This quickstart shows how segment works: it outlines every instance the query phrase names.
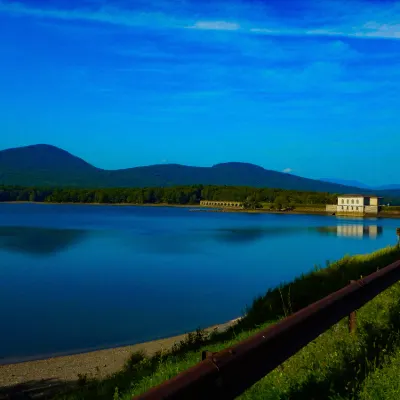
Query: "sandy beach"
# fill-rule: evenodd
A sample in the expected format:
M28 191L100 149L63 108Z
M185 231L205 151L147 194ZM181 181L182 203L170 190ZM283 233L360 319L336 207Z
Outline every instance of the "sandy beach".
M41 384L47 389L52 386L58 386L63 383L72 383L78 380L78 374L86 375L90 377L103 378L122 369L125 363L131 354L138 351L143 351L150 356L158 351L170 349L175 343L180 341L185 338L186 334L168 338L127 346L107 349L72 355L50 358L42 360L23 362L11 364L0 365L0 399L7 398L10 392L14 394L31 390L31 386L35 383L35 390ZM225 330L236 323L238 319L210 327L204 330L210 332L217 328L220 331Z

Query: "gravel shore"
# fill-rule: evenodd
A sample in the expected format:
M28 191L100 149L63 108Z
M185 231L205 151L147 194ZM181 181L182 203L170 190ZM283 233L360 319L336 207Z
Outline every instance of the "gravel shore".
M43 360L31 361L4 365L0 365L0 398L8 398L9 394L7 388L13 393L28 391L31 383L35 383L36 389L42 384L47 387L58 384L65 383L72 383L78 380L78 374L86 375L98 378L103 378L121 369L131 354L138 351L143 351L150 356L160 350L168 350L176 343L185 338L186 334L167 338L133 345L66 356L50 358ZM205 329L208 333L217 328L220 331L225 330L236 323L238 319L222 324L216 325Z

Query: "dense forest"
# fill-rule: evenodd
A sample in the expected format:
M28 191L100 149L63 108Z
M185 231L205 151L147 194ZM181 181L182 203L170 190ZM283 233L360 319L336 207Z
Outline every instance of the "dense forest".
M136 204L163 204L194 205L199 204L200 200L231 201L243 202L248 206L254 208L259 207L261 203L273 203L283 207L293 207L297 205L318 205L336 202L336 195L328 193L292 191L276 189L244 187L226 186L212 186L195 185L191 186L181 186L164 188L102 189L63 189L29 188L14 186L0 186L0 202L22 201L64 203L92 203L115 204L121 203Z

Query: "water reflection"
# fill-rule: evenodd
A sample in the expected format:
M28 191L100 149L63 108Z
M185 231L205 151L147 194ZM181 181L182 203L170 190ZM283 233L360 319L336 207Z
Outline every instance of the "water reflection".
M383 233L383 229L381 226L375 225L350 224L349 224L344 224L331 227L320 227L316 229L322 234L335 235L339 237L367 238L375 239Z
M222 228L214 231L214 238L218 241L226 242L231 243L243 243L257 241L269 236L271 237L282 236L286 236L292 234L297 234L308 229L304 227L247 227L245 228Z
M182 248L193 250L199 243L207 237L218 242L238 244L245 244L260 241L268 238L296 236L312 234L327 235L332 235L340 237L352 237L376 239L383 231L383 227L376 225L350 224L340 224L333 226L277 226L229 227L220 228L212 230L194 230L194 233L179 240L175 238L164 239L162 243L152 243L151 246L159 251L167 252L171 252L175 251L182 252Z
M46 228L26 227L4 226L0 228L0 250L38 256L45 256L62 251L64 251L81 242L86 235L86 231L75 229L60 229Z
M154 254L192 254L204 250L201 246L201 238L193 235L170 234L170 235L156 233L152 234L140 235L141 236L128 234L121 236L117 236L119 240L128 247L136 251Z

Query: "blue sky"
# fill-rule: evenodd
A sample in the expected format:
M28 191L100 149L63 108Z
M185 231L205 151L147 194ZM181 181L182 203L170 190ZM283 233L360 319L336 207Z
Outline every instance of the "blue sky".
M271 1L118 0L110 0L0 1L0 149L36 143L47 143L62 147L99 167L110 169L169 162L205 166L228 161L251 162L267 168L315 178L330 177L360 180L370 184L400 183L398 161L400 140L400 1L341 1L337 0Z

